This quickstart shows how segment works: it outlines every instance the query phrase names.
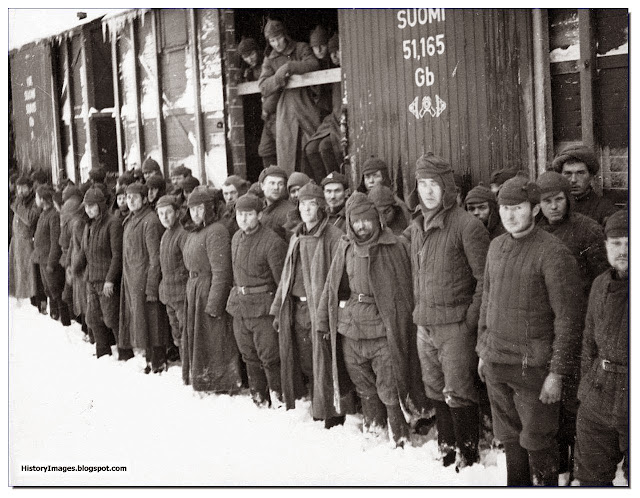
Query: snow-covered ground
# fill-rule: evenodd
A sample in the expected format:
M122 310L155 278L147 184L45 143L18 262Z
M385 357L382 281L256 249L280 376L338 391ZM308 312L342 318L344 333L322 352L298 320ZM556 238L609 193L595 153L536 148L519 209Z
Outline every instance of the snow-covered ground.
M360 430L361 417L348 415L345 426L325 430L322 423L311 420L309 401L300 401L292 411L257 409L248 396L200 395L181 383L180 366L174 364L162 375L143 375L144 360L138 355L127 363L117 362L114 356L95 359L93 346L83 340L79 324L66 328L37 312L27 301L9 301L9 485L119 485L169 486L192 485L323 485L498 486L506 483L505 456L500 450L483 452L482 462L457 473L453 467L443 468L437 458L437 448L433 434L415 439L412 446L401 450L390 449L388 441L366 442ZM126 472L40 472L23 470L23 466L48 466L126 466Z

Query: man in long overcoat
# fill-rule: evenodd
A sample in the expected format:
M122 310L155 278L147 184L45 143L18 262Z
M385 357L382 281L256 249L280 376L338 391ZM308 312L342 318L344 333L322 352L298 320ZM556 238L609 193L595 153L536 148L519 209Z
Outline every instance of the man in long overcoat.
M332 351L332 373L334 385L334 404L339 413L343 410L340 399L350 388L340 384L338 355L341 342L344 364L362 402L365 433L379 433L387 417L390 437L397 447L402 447L409 437L409 429L404 413L419 416L428 403L420 379L420 371L416 342L416 330L412 320L413 301L410 258L407 245L384 226L372 201L364 193L356 192L347 201L347 235L341 239L330 268L327 280L318 308L317 328L322 337L329 335Z
M258 85L264 98L280 91L282 92L279 99L276 112L276 144L278 165L286 170L289 174L294 171L308 171L303 150L306 143L320 125L320 111L314 102L312 90L308 87L285 89L291 75L308 73L319 69L319 63L308 43L293 41L286 33L284 25L279 20L268 20L264 30L265 37L271 47L271 51L264 59Z
M333 257L343 232L329 223L329 219L324 210L325 205L324 194L320 186L308 183L299 190L299 209L302 220L294 230L288 248L281 279L271 309L271 313L279 330L282 388L287 409L295 409L295 400L305 394L305 379L308 383L308 390L311 398L313 419L324 420L326 429L343 422L346 413L354 413L355 391L346 389L340 400L340 412L333 405L333 386L332 357L330 343L319 336L317 325L317 309ZM340 384L345 388L350 380L345 377ZM339 350L337 359L342 363L342 352ZM343 367L339 372L347 374Z
M159 373L166 369L166 348L170 332L168 318L163 304L159 302L159 287L161 276L159 253L160 242L164 229L156 214L150 207L147 200L147 186L133 183L127 187L127 202L130 212L123 224L123 235L122 278L120 312L120 326L118 345L122 348L144 348L147 365L144 373Z

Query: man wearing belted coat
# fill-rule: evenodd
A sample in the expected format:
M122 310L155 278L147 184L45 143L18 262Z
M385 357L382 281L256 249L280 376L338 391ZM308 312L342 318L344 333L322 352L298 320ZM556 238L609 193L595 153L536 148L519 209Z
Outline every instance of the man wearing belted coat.
M287 409L295 409L295 400L305 394L305 379L308 384L308 389L311 399L313 419L324 420L326 429L344 422L345 414L354 412L355 392L351 389L343 393L339 412L333 404L333 385L331 344L320 337L317 327L317 308L332 260L343 232L331 224L324 210L325 202L322 187L309 182L299 190L299 209L302 220L293 231L283 268L282 276L271 310L279 331L279 337L283 394ZM341 350L337 360L342 361ZM339 371L346 375L344 367Z
M380 435L388 417L389 435L396 447L402 447L409 438L409 428L405 415L420 416L427 402L420 380L419 360L417 355L415 328L412 321L413 299L411 281L411 269L408 247L384 225L373 202L363 193L355 192L347 202L347 234L340 241L332 263L318 308L317 329L319 334L330 339L332 352L332 372L334 387L334 406L341 411L341 396L351 387L341 384L338 356L341 343L345 366L362 402L364 432L368 435Z
M286 243L271 229L262 225L260 219L263 206L262 200L251 194L245 194L236 201L235 210L239 229L232 238L231 249L234 286L231 290L227 303L226 310L233 318L234 335L243 359L247 367L248 382L252 398L256 405L278 407L282 404L282 394L280 376L280 363L277 334L273 326L273 318L270 314L271 305L280 279L286 251Z
M608 218L605 225L606 247L610 268L595 279L591 291L583 336L581 373L582 377L577 395L581 403L578 410L575 464L575 476L582 486L610 486L615 476L618 463L624 456L623 471L628 480L629 452L629 322L628 211L617 211Z

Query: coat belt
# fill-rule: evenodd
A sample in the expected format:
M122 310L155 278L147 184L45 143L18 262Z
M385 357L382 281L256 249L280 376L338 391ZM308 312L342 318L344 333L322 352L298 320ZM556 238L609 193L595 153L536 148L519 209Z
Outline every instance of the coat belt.
M193 271L189 271L189 277L192 278L197 278L198 276L202 276L211 275L211 272L203 271L199 272Z
M602 370L609 372L620 373L628 373L628 365L623 365L617 364L605 359L599 359L599 364Z
M264 293L274 291L275 287L271 284L266 284L259 286L236 286L237 292L238 294L245 295Z
M351 294L351 298L359 303L372 304L376 304L376 300L375 300L374 296L367 295L363 294L357 294L353 293L355 294Z

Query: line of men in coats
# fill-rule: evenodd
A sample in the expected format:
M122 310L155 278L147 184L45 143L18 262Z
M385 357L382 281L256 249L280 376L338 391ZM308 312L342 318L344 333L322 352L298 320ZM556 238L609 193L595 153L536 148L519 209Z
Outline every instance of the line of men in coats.
M168 366L168 345L178 346L184 381L198 391L235 394L246 386L256 406L293 409L298 398L309 396L313 417L329 428L344 423L345 415L361 411L365 437L377 438L387 433L395 447L403 447L415 432L428 431L433 413L442 463L460 468L478 462L483 413L491 413L492 431L506 453L508 486L558 485L559 472L573 472L582 485L611 485L619 461L628 475L628 212L617 210L581 184L581 174L596 175L599 162L587 147L574 147L560 153L549 170L535 181L509 170L493 175L491 188L475 186L460 205L453 170L446 160L428 152L417 160L409 208L393 194L386 163L374 156L363 163L360 184L350 196L347 178L333 171L318 185L304 174L289 174L277 165L266 168L255 186L236 176L229 177L221 190L199 185L187 197L179 186L172 194L150 199L148 186L159 173L159 167L142 182L132 182L124 188L128 213L124 218L108 207L109 194L97 181L80 196L72 185L62 192L61 214L73 196L78 225L71 223L70 266L73 317L82 309L99 358L117 348L119 361L134 357L134 348L144 350L148 372L160 373ZM19 178L10 255L10 287L16 297L35 297L11 280L38 264L53 314L60 301L49 265L58 257L54 192L46 185L37 186L34 207L29 178ZM50 245L40 247L46 225ZM23 252L29 244L34 257L26 261Z

